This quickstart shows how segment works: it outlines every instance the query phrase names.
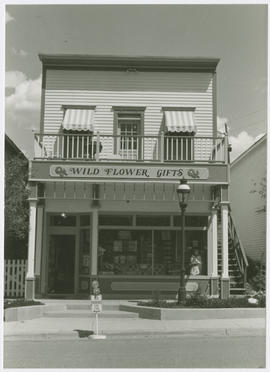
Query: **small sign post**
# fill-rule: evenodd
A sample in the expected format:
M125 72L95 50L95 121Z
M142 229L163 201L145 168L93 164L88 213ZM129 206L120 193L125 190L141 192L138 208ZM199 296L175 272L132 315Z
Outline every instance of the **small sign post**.
M102 295L100 294L99 285L97 281L95 279L92 284L93 292L94 294L90 296L91 302L91 310L94 314L95 312L96 325L95 330L95 334L91 335L90 337L93 339L106 339L106 336L104 335L99 334L99 323L98 314L102 312Z

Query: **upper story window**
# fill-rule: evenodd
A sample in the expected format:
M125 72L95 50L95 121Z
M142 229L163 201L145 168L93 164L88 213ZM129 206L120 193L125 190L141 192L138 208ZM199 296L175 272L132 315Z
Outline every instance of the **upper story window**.
M194 112L195 108L175 108L171 107L169 108L163 107L164 115L165 132L164 155L164 160L171 161L186 161L194 159L194 141L193 137L196 132L196 128Z
M114 146L116 154L120 155L122 159L126 159L135 160L142 158L142 154L143 148L141 138L143 136L144 128L144 107L114 107L115 117L114 129L115 141Z
M96 145L93 140L94 124L94 114L95 106L84 106L64 105L63 107L64 113L62 125L63 135L63 145L64 157L73 159L80 158L93 158L96 152Z

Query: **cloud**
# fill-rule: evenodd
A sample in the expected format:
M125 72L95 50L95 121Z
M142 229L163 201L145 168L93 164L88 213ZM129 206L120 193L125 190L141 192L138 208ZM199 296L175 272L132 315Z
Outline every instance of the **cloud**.
M19 71L7 71L5 77L5 87L8 88L16 88L18 85L27 80L27 78L25 74L23 72Z
M23 57L27 56L28 54L28 53L21 49L17 49L13 47L12 46L12 50L13 54Z
M33 128L38 128L39 124L40 101L41 97L41 76L38 78L33 80L31 79L27 79L26 75L19 71L11 71L6 73L6 87L12 87L16 90L13 93L6 97L6 123L10 126L15 126L26 129Z
M229 136L229 141L232 146L231 161L235 159L257 141L265 134L263 133L253 137L245 131L241 131L237 136Z
M6 24L11 21L16 19L13 17L6 11Z

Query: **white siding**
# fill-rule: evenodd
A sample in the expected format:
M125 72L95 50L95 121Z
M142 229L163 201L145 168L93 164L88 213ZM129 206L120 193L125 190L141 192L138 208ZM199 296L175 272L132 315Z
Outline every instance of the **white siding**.
M231 172L230 197L232 212L235 222L236 228L247 255L253 259L260 260L263 253L266 249L266 214L263 210L264 202L257 193L250 193L250 191L254 189L253 183L257 181L258 185L262 179L266 174L266 140L249 152L233 166L232 165Z
M58 70L47 70L46 81L44 123L44 132L58 133L64 116L60 105L95 105L95 131L100 131L101 134L113 134L113 113L112 106L145 106L144 135L159 135L162 126L163 113L161 107L166 106L196 107L195 116L198 129L197 135L211 136L213 132L212 73L178 72L142 72L132 73L113 71Z

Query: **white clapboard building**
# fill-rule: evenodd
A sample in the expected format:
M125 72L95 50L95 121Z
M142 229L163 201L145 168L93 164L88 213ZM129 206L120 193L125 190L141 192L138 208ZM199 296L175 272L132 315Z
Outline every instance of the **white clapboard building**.
M267 150L267 138L266 134L257 141L233 161L231 165L231 172L230 195L231 207L238 233L247 256L256 261L266 262L266 200L260 192L266 192Z
M230 165L228 161L228 137L217 132L216 70L219 60L214 58L184 58L63 55L40 55L42 70L42 89L40 130L35 135L35 155L30 167L30 226L28 268L26 283L26 298L41 296L85 297L89 295L92 279L98 279L104 298L145 298L156 290L174 298L179 286L182 245L181 215L176 191L181 179L186 179L191 190L186 211L185 226L185 269L188 276L189 288L200 288L201 292L224 297L243 286L246 269L246 258L231 220L228 195ZM196 251L202 261L196 276L190 273L190 257Z

